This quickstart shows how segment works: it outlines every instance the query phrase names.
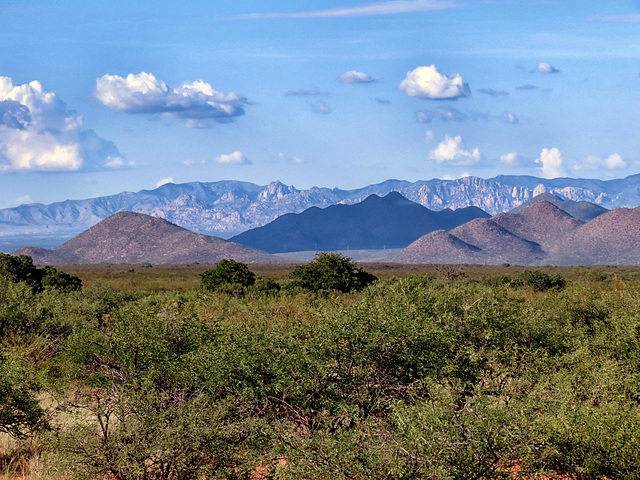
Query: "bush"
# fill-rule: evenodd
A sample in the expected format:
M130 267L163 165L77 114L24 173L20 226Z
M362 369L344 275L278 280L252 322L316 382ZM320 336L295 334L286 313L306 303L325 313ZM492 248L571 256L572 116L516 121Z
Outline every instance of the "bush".
M514 285L519 286L525 286L532 287L535 291L558 290L562 290L566 284L566 280L561 275L557 274L552 275L540 270L524 270L514 281Z
M353 291L359 291L378 280L375 276L358 267L350 258L338 253L321 252L315 255L313 262L303 265L297 265L290 275L296 285L304 289L316 292L325 290L336 290L345 293Z
M214 290L223 285L238 285L244 288L251 286L255 283L255 274L249 270L246 264L231 260L223 259L217 265L215 269L207 270L201 274L201 284L206 289Z

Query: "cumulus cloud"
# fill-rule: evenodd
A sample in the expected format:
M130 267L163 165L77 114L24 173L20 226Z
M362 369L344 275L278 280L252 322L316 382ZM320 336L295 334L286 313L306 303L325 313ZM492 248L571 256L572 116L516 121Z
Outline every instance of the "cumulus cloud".
M358 71L354 70L350 70L341 74L338 78L338 81L344 83L370 83L376 81L371 76L363 72Z
M560 71L548 63L544 62L538 62L535 69L536 72L544 74L557 73Z
M407 73L406 77L400 84L398 88L403 91L409 96L413 97L433 99L452 99L460 97L465 97L470 95L470 90L468 84L463 82L461 75L455 74L448 76L439 72L433 64L430 66L421 66Z
M452 165L461 166L471 165L479 162L482 157L477 147L472 150L468 149L462 140L461 136L451 137L449 135L445 135L445 140L438 145L430 154L429 158L436 161L438 163L448 163Z
M171 183L175 183L174 178L172 177L167 177L161 179L156 182L156 187L159 187L163 185Z
M539 169L543 178L555 178L567 175L563 166L563 158L559 149L554 147L550 149L544 148L542 150L539 158L534 161L542 165Z
M231 165L247 165L252 164L252 161L247 158L241 151L236 151L230 154L222 154L217 157L216 160L217 163Z
M113 143L101 138L92 130L83 130L83 117L76 112L67 110L66 104L59 99L53 92L47 91L38 80L22 85L14 85L10 77L0 77L0 171L68 171L109 169L129 166Z
M328 18L347 17L391 15L407 13L414 13L447 9L460 6L459 2L447 0L397 0L393 1L379 2L349 7L343 7L328 9L303 12L283 13L263 13L243 14L230 17L233 19L261 19L284 18Z
M95 98L105 106L115 111L136 114L160 114L167 117L185 119L188 127L204 127L208 119L220 123L225 123L245 114L244 106L248 103L247 99L234 93L224 93L217 91L208 83L201 81L187 82L172 88L168 87L165 82L156 78L153 74L143 72L139 74L130 74L125 77L121 77L117 75L104 75L96 80Z
M509 95L509 92L500 90L496 90L489 88L481 88L476 90L479 91L477 92L484 94L495 97L501 96L505 96Z

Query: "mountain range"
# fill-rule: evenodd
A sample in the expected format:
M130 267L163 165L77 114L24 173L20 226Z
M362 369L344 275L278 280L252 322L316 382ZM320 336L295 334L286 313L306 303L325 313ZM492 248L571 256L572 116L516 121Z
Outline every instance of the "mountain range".
M500 176L489 179L468 177L452 180L405 181L391 180L357 189L347 190L314 187L306 190L300 190L277 181L264 186L238 181L196 182L181 184L166 184L152 190L143 190L136 193L126 192L114 195L81 200L69 200L48 204L31 204L10 208L0 209L0 245L12 239L23 242L26 235L31 241L44 241L56 245L80 233L117 212L130 211L156 216L193 231L227 238L253 228L260 227L287 213L299 213L311 207L326 207L338 204L356 204L373 194L383 196L393 191L398 192L408 199L432 210L457 209L474 206L492 215L512 210L542 193L552 193L563 199L590 202L604 208L635 207L640 204L640 175L632 175L623 179L607 180L561 178L549 179L527 176Z
M480 215L449 230L439 229L422 236L384 261L404 263L459 263L490 264L513 263L523 265L588 265L603 264L640 265L640 208L619 208L608 211L586 222L571 215L547 200L539 199L523 209L492 216ZM283 261L279 257L220 238L192 232L162 219L134 212L118 212L56 248L49 250L37 247L24 247L12 253L30 255L36 264L91 263L215 263L226 257L247 263ZM378 212L379 217L385 215L396 216L398 222L411 222L408 211L432 220L435 213L411 202L395 192L384 197L371 196L359 205L328 208L323 212L312 211L309 215L314 224L303 222L299 224L320 232L327 230L327 219L332 219L347 229L351 217L343 212ZM376 221L355 215L358 238L365 238L368 231L374 236L388 233L387 228L402 228L402 223ZM568 210L577 207L572 200L560 203ZM269 229L255 229L269 238Z
M324 208L312 207L299 214L285 214L264 226L252 229L230 238L234 242L271 253L306 251L331 251L338 250L403 248L423 235L438 229L448 230L476 218L486 218L491 216L477 207L467 207L455 210L447 208L436 212L407 199L397 192L391 192L383 197L373 194L361 202L353 205L340 204Z

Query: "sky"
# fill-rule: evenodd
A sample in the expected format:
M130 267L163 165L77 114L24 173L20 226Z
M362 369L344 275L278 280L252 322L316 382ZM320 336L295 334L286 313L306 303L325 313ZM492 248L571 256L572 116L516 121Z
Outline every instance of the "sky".
M390 179L419 180L459 178L470 175L487 178L502 174L611 179L640 173L640 0L404 0L369 2L365 0L285 1L154 1L1 0L0 13L0 208L94 197L153 188L168 182L239 180L265 185L276 180L302 189L314 186L353 189Z

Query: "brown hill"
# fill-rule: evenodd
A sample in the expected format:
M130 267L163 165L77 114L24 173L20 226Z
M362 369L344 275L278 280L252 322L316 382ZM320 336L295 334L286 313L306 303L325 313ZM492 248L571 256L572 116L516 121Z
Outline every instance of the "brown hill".
M159 218L143 214L130 212L120 212L111 216L63 244L51 250L28 247L13 252L14 255L23 254L31 255L35 264L94 263L150 263L155 264L178 263L216 263L224 258L249 263L265 263L282 261L279 258L217 237L197 234Z
M450 233L465 242L481 249L487 255L492 257L492 263L501 263L506 262L523 264L536 262L544 258L546 254L539 244L522 238L506 229L491 219L477 219L453 229Z
M481 263L485 263L487 259L480 248L464 242L458 238L443 230L439 230L423 236L390 258L390 261L400 263L449 263L453 264L462 263L469 263L474 264Z
M545 200L539 200L521 211L514 213L504 213L494 216L491 220L518 237L537 243L545 250L551 249L567 234L582 226L585 222L573 217L555 205Z
M624 208L614 209L593 219L574 231L570 233L559 242L547 261L551 264L564 265L602 265L606 264L627 265L640 265L640 207L632 209Z

